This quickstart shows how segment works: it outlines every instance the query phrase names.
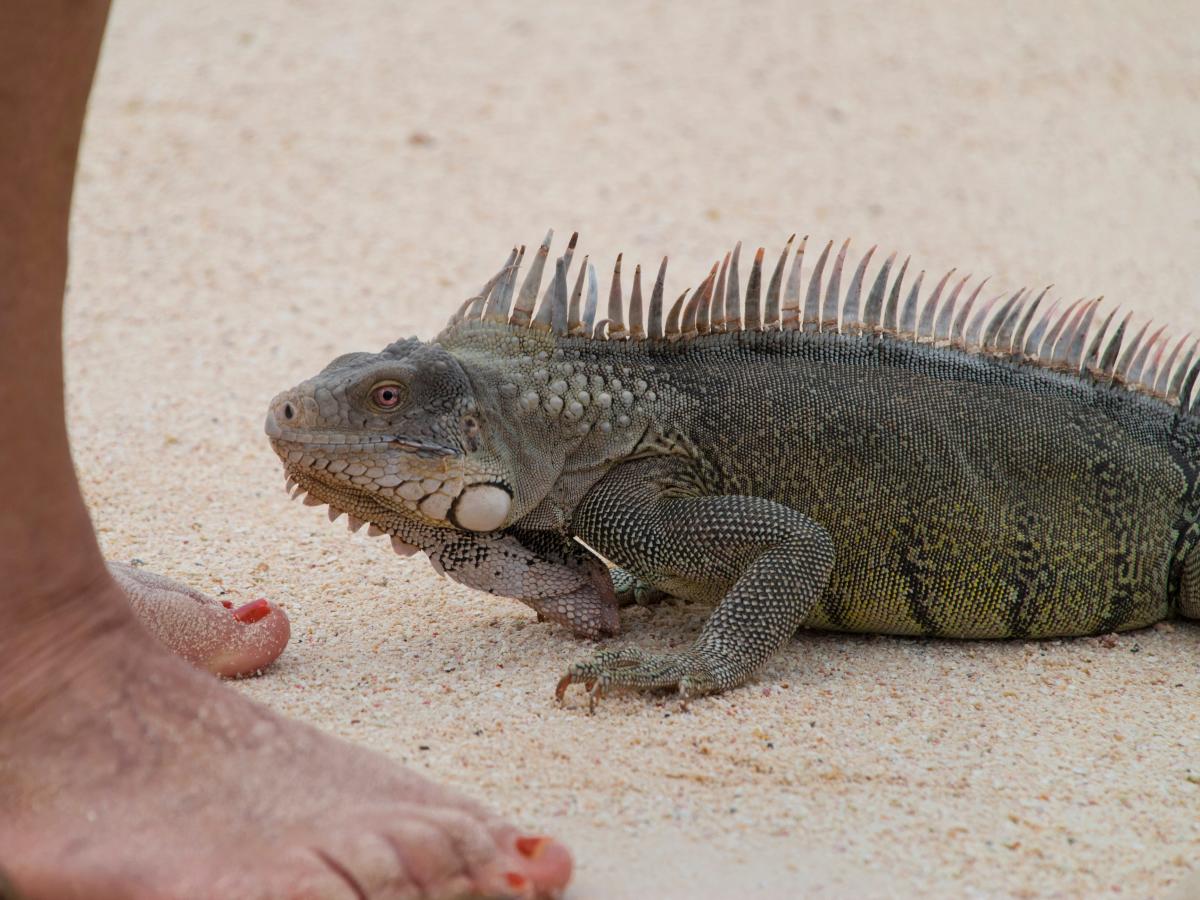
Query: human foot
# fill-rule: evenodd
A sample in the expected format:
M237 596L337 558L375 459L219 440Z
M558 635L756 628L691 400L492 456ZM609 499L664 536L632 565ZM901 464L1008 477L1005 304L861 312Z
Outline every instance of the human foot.
M279 656L290 638L290 624L285 612L271 601L259 600L234 608L232 603L214 599L181 583L139 568L110 562L108 569L129 599L130 604L141 623L169 649L189 662L216 674L229 677L247 675L263 669Z
M554 895L569 881L572 860L563 846L549 839L522 836L476 804L395 765L382 756L337 741L309 727L281 718L167 654L131 622L117 620L102 632L51 647L9 669L0 687L0 859L15 887L28 898L242 897L529 897ZM108 583L83 608L111 609L118 600Z

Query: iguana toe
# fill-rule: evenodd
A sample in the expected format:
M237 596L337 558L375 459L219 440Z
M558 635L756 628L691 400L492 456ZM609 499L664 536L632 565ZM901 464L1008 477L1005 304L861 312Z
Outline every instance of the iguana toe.
M623 607L632 605L647 606L664 601L670 596L666 591L661 590L646 582L624 569L618 567L614 567L609 570L616 598L619 606Z

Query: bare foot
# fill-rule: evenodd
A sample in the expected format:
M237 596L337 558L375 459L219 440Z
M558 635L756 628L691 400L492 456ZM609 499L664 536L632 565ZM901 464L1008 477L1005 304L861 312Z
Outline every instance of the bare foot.
M565 847L549 839L522 835L469 800L429 782L374 753L343 744L311 728L277 716L166 653L126 616L103 614L116 608L116 589L106 578L91 596L53 619L54 636L30 634L22 660L8 660L0 687L0 859L17 891L25 898L292 898L529 897L554 895L568 883L572 864Z
M126 594L135 613L145 626L169 649L189 662L216 674L229 677L248 675L262 670L279 656L290 638L290 624L285 612L275 604L262 598L234 609L233 603L214 599L181 583L139 568L109 562L109 570Z
M83 116L107 11L105 0L4 0L0 34L0 406L5 415L0 516L0 868L0 891L32 900L135 898L363 898L550 895L567 884L571 859L561 844L519 833L476 805L387 761L275 715L167 652L134 618L129 599L177 650L212 668L238 670L278 651L285 636L263 625L260 645L246 638L276 613L268 606L260 623L242 623L182 588L134 575L128 599L104 569L73 471L64 421L61 304L66 279L68 215ZM198 635L179 625L207 621ZM262 606L241 611L242 620L263 612ZM280 613L271 628L287 624Z

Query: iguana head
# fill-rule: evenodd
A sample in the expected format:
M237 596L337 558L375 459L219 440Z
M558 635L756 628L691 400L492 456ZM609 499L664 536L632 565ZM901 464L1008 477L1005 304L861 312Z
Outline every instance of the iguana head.
M485 435L472 383L455 357L437 344L424 344L414 338L391 344L379 353L352 353L338 357L315 376L272 399L264 427L289 479L317 503L328 503L332 509L375 524L386 531L399 532L396 523L403 520L476 532L491 532L507 524L512 509L513 481L493 443Z
M331 521L347 513L352 531L370 522L372 535L390 534L392 547L404 557L423 550L436 570L472 588L522 600L543 616L587 637L615 633L619 628L616 597L605 564L562 535L524 529L515 524L541 502L561 472L565 452L542 433L547 423L514 421L511 382L497 375L511 368L511 335L489 332L468 345L399 341L376 353L353 353L338 357L315 376L272 399L264 428L282 462L290 489L308 505L328 504ZM528 352L545 353L536 339Z
M599 294L594 267L582 265L569 300L566 280L577 237L572 235L535 317L532 312L549 255L551 234L546 235L518 292L515 285L525 248L514 248L502 268L456 312L435 342L398 341L378 353L355 353L338 357L316 376L273 398L265 427L289 480L310 505L329 504L332 519L342 510L356 520L369 521L401 541L427 550L454 538L444 531L497 532L522 520L525 526L563 530L574 500L603 474L607 465L629 452L645 430L644 405L657 399L652 384L631 370L631 352L608 359L608 342L591 338ZM618 258L615 287L609 297L610 332L622 332ZM652 321L662 322L664 261L649 301ZM669 336L678 333L680 298L667 321ZM636 273L633 303L640 309L640 273ZM645 337L639 321L631 333ZM536 527L524 518L534 512Z

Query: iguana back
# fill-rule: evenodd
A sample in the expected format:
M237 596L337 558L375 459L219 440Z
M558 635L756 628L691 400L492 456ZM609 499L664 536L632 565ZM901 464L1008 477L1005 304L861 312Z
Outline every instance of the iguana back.
M1200 458L1194 428L1181 427L1175 412L1158 400L1030 366L875 335L859 336L773 331L706 337L647 349L645 356L658 374L666 427L696 455L698 477L707 493L756 495L786 504L826 526L836 551L830 585L804 621L809 627L964 638L1031 637L1089 634L1145 625L1165 617L1179 585L1172 585L1171 564ZM704 588L663 584L676 593L704 593ZM708 364L718 342L719 365Z

